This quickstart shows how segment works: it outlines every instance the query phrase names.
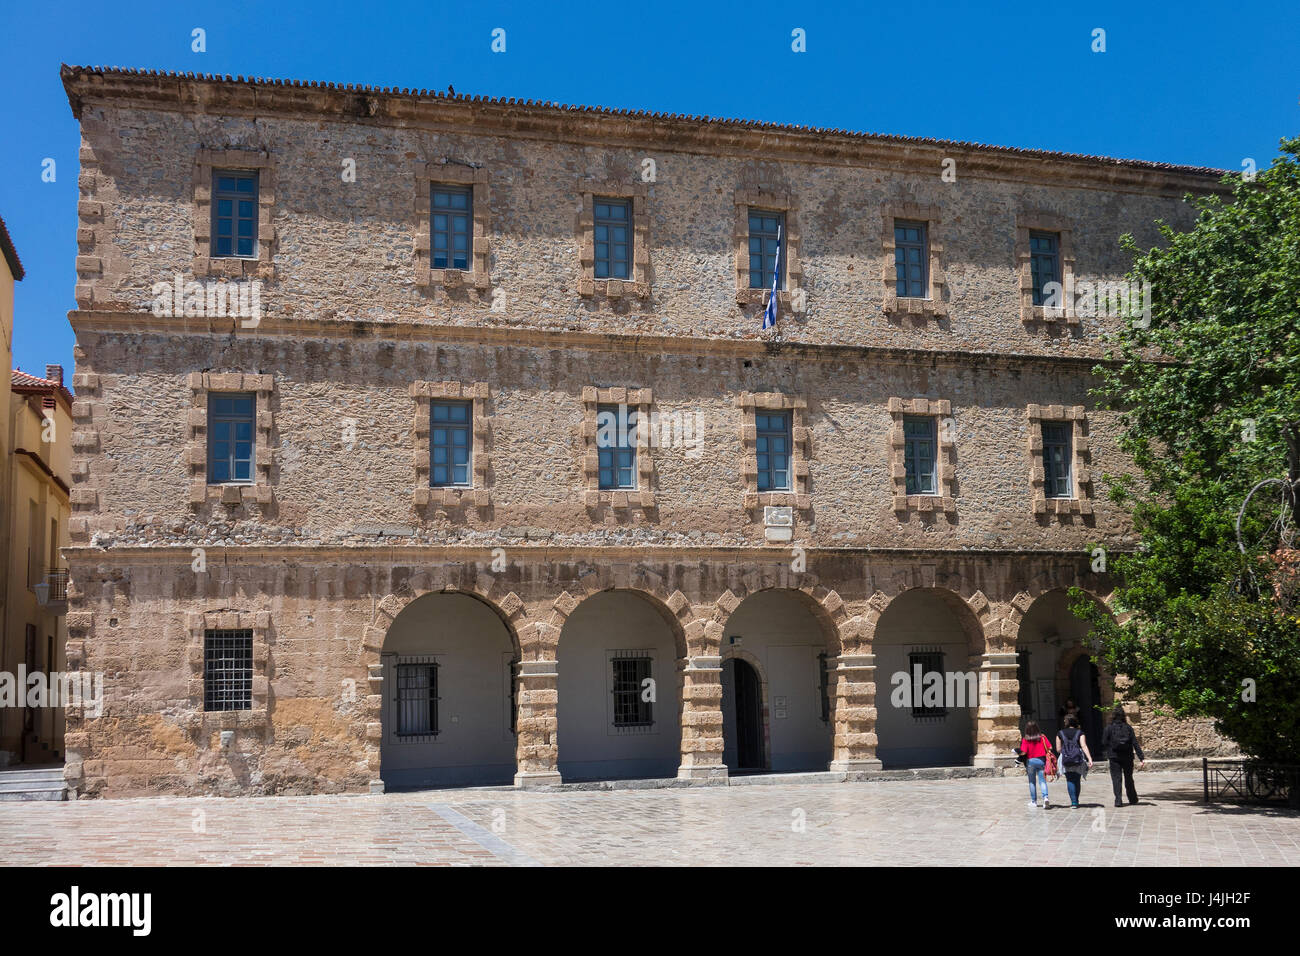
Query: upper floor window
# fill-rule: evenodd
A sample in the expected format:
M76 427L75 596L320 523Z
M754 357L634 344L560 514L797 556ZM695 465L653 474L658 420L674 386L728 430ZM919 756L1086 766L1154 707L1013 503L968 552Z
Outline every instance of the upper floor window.
M253 482L255 434L256 398L253 393L215 393L209 393L208 416L208 484Z
M252 656L253 632L249 630L207 630L204 636L204 711L250 710L252 706L253 661Z
M927 298L929 285L928 278L929 257L927 224L922 222L911 222L896 220L894 229L895 249L896 295L901 298Z
M648 726L653 724L652 696L646 693L651 681L652 659L646 655L612 658L613 675L614 723L615 727Z
M1044 481L1044 492L1047 498L1069 498L1073 496L1071 467L1072 459L1072 422L1042 422Z
M234 257L255 258L258 254L257 230L258 226L258 170L237 171L213 170L212 202L211 255L215 257Z
M777 252L778 236L784 236L785 214L780 212L762 211L751 209L748 216L749 230L749 288L770 289L779 264ZM780 276L777 283L777 289L785 289L784 277Z
M904 433L904 455L906 495L932 495L937 493L936 476L936 451L937 447L935 421L934 417L906 416L903 421Z
M471 186L451 186L435 184L431 186L431 268L468 270L472 236L471 215L473 207Z
M758 473L758 492L791 491L791 420L789 412L766 412L758 411L755 416L756 428L756 449Z
M467 401L435 402L430 405L430 477L432 487L469 487L472 443L472 416L471 403Z
M1032 303L1036 306L1046 305L1052 296L1046 285L1054 282L1059 286L1061 282L1060 239L1059 233L1030 231L1030 259L1032 282ZM1055 304L1059 307L1062 303L1058 292Z
M597 198L594 203L594 278L599 279L630 279L632 274L632 201L628 200Z
M597 410L597 443L599 488L603 490L636 489L636 443L638 411L625 405L598 405Z

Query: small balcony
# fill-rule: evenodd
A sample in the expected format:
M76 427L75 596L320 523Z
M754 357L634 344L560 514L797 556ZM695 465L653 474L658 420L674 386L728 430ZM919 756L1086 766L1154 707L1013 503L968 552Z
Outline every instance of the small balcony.
M68 604L67 594L68 584L68 569L47 569L44 580L36 585L34 589L38 603L46 612L61 616L67 614Z

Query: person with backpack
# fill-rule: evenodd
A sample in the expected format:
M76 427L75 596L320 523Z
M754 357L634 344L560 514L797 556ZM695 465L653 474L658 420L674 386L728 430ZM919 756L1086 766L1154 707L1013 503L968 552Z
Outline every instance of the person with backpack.
M1145 767L1145 758L1135 733L1127 721L1126 714L1121 706L1116 706L1112 713L1112 719L1103 734L1102 745L1108 757L1116 807L1123 807L1123 795L1125 789L1130 804L1138 804L1138 797L1133 777L1133 766L1135 753L1141 767Z
M1084 734L1074 713L1067 713L1064 718L1064 725L1057 738L1061 769L1065 775L1072 808L1078 808L1081 789L1081 781L1092 767L1093 760Z
M1018 751L1025 759L1029 782L1030 795L1029 808L1038 808L1038 789L1041 782L1042 806L1045 810L1048 806L1048 784L1045 770L1052 754L1049 738L1040 731L1038 724L1034 721L1028 721Z

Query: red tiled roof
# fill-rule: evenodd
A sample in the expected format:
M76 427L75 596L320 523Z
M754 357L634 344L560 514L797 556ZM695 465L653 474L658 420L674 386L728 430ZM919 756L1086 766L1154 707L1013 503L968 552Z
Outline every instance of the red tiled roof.
M25 272L4 221L0 216L0 251L8 263L11 272L16 280L24 279Z
M48 392L52 394L56 391L70 403L73 398L72 393L63 385L48 379L38 377L17 369L12 370L11 385L14 390L33 392Z
M750 120L566 104L545 101L452 94L434 90L253 77L98 66L71 66L63 63L60 70L65 84L78 74L90 74L153 77L161 79L246 84L254 86L304 88L363 94L380 94L503 107L520 107L558 112L594 114L662 121L673 121L758 130L841 137L889 143L921 145L991 152L1027 158L1067 160L1207 176L1222 177L1226 171L1221 169L1037 149L1023 148L923 137L893 135Z

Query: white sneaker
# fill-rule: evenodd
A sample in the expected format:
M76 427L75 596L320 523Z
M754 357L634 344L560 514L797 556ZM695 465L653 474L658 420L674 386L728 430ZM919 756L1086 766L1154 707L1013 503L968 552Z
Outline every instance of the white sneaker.
M1048 808L1049 804L1048 800L1046 797L1043 799L1043 803L1042 806L1044 809Z
M1039 808L1037 802L1033 800L1028 802L1028 808L1033 809Z

